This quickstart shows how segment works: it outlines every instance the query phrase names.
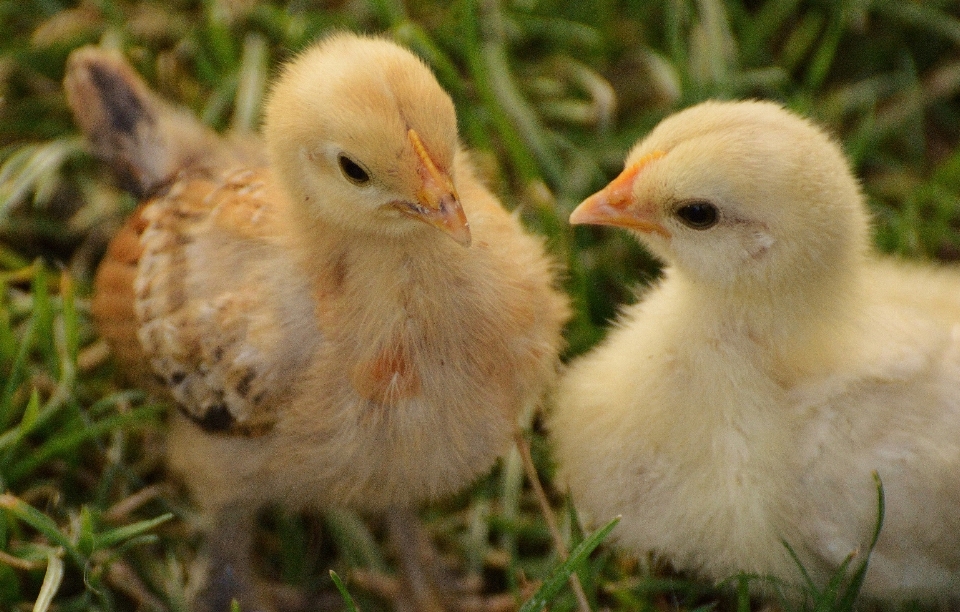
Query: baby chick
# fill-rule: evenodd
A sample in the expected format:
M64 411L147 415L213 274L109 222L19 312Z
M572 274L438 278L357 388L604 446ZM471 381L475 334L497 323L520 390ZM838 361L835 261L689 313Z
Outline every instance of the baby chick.
M879 512L873 472L878 473L886 494L886 514L862 593L879 600L960 598L960 271L893 261L873 253L864 199L839 146L819 128L774 103L754 102L706 102L667 118L630 151L623 174L572 212L570 222L626 227L665 264L663 277L636 305L626 308L607 338L594 351L574 362L560 384L550 429L562 475L577 505L596 520L624 515L616 533L624 547L664 557L677 566L719 580L743 572L768 575L796 583L801 574L782 542L790 544L814 579L822 583L850 553L867 551Z
M101 49L85 48L71 55L65 85L75 117L98 153L109 161L146 200L112 242L96 277L92 312L126 373L173 398L179 409L168 439L170 465L185 478L209 522L210 575L196 599L197 610L226 610L235 596L245 611L269 608L250 570L250 533L255 512L268 502L299 510L343 505L370 512L411 507L461 489L486 471L511 442L518 408L539 398L555 375L568 301L554 288L555 267L539 239L527 234L478 179L458 140L454 107L427 67L410 52L384 39L340 33L326 38L287 63L269 93L262 144L224 140L154 95L123 60Z

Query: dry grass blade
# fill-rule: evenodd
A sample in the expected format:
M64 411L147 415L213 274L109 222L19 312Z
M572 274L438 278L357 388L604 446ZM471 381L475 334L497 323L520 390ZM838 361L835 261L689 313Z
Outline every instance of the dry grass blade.
M525 471L533 489L554 543L557 554L561 562L566 562L569 558L569 554L550 504L544 491L531 454L529 442L522 432L518 432L515 436L515 443L523 463ZM568 580L577 600L580 612L591 612L591 608L576 570L569 575Z
M63 579L64 573L64 564L61 555L63 551L58 551L52 550L48 556L47 561L47 567L39 593L33 608L33 612L47 612L52 605L55 597Z

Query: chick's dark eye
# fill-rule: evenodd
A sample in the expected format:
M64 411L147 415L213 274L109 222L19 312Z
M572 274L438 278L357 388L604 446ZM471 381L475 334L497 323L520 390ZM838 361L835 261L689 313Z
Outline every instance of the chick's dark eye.
M341 154L338 158L339 167L346 178L357 185L361 185L367 183L370 179L368 172L356 162L345 155Z
M719 213L717 209L713 204L703 201L696 201L684 205L678 208L675 213L682 223L693 229L702 230L712 227L718 222L719 217Z

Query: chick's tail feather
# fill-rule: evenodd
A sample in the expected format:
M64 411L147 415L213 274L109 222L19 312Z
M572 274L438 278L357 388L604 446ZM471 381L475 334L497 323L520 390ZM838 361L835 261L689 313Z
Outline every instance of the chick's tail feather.
M177 176L182 170L207 168L224 160L232 152L219 137L187 112L176 108L155 95L118 52L94 46L87 46L74 51L68 60L64 84L69 105L78 124L92 146L93 153L112 167L124 187L141 197L154 193Z

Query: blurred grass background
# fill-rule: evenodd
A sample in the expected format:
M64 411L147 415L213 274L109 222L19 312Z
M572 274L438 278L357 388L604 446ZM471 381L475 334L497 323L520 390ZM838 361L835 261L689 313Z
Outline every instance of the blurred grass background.
M110 235L135 205L86 154L66 108L60 84L67 54L78 45L97 42L122 49L151 84L220 130L256 130L263 92L276 64L335 27L385 33L423 55L457 103L462 139L475 150L487 181L568 266L566 284L578 312L568 331L568 357L588 349L636 287L656 277L657 266L624 232L567 226L565 217L580 200L617 174L627 149L667 113L707 98L770 97L818 120L838 134L855 165L874 213L876 242L883 251L919 258L960 260L960 2L944 0L653 0L642 2L603 0L471 0L408 2L393 0L266 3L251 1L0 0L0 536L0 610L184 610L184 584L194 550L196 517L175 483L165 482L162 461L163 406L116 384L109 361L90 324L87 299L92 273ZM476 610L514 609L558 564L557 556L515 454L469 491L424 511L431 533L450 563L484 584ZM305 592L312 610L341 609L344 604L326 571L337 570L363 610L389 609L395 571L378 522L338 511L319 517L267 512L258 541L264 572L295 605ZM577 571L595 610L750 609L742 579L715 589L604 545ZM536 419L530 433L535 459L566 533L576 542L581 536L560 492L550 485L553 469ZM565 589L549 604L552 610L574 610L573 596Z

